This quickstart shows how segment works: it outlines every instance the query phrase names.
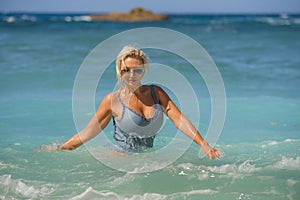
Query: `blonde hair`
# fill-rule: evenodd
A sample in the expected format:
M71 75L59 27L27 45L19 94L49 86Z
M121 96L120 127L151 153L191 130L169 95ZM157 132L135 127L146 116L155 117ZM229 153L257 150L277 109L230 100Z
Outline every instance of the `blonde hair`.
M136 47L129 45L125 46L124 46L122 50L119 53L116 60L116 70L117 78L120 85L121 83L121 69L122 63L127 57L131 57L135 58L140 59L145 70L148 66L148 58L144 52Z

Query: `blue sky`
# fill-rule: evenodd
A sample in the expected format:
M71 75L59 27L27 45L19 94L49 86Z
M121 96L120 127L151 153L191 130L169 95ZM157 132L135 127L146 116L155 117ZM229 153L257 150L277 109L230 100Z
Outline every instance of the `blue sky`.
M0 12L12 12L16 11L27 12L96 12L103 13L115 11L124 12L128 11L137 5L156 12L167 13L300 13L300 0L0 0Z

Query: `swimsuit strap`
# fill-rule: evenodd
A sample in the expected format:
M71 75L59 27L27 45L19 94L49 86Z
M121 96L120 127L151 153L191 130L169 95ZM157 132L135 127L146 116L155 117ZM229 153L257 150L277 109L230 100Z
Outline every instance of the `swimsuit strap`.
M150 85L151 94L153 99L155 103L155 104L159 104L159 101L157 99L154 88L154 85Z
M125 106L126 108L126 106L122 99L121 99L117 93L114 93L115 96L119 101L122 105L123 106Z

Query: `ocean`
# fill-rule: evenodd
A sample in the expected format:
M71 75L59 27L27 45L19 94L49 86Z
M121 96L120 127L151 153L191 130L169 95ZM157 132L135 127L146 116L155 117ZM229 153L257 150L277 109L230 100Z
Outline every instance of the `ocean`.
M300 15L170 15L169 21L128 23L114 22L92 22L87 16L76 14L17 14L1 13L0 18L0 137L0 199L166 199L202 199L233 200L237 199L270 200L283 199L300 200L300 19ZM105 95L113 90L117 84L112 57L116 57L119 47L112 44L103 50L104 43L110 38L141 29L146 30L165 30L167 35L142 35L149 46L160 37L166 39L152 47L163 46L174 47L174 51L170 52L157 48L144 49L151 61L157 65L149 68L150 79L162 81L169 95L184 109L186 114L196 125L203 136L207 138L213 118L218 117L211 112L216 108L218 113L226 110L225 120L219 119L216 124L222 128L219 135L214 136L215 147L222 152L222 159L211 160L202 156L197 145L190 143L182 149L181 145L187 141L183 133L175 134L176 130L169 119L165 116L164 126L156 137L153 150L128 157L117 157L105 155L105 159L97 157L97 152L103 153L105 145L112 140L112 122L92 143L72 151L52 152L39 151L38 147L45 144L49 146L64 141L76 133L93 114L84 106L78 105L74 95L76 82L79 73L91 52L98 47L103 54L97 54L98 61L110 60L107 66L93 66L97 73L90 72L91 77L96 74L96 86L92 80L86 80L87 85L92 82L92 95L83 92L80 98L83 101L93 97L89 104L95 110ZM200 73L193 68L193 61L202 63L204 58L211 58L221 79L218 86L224 89L226 95L214 97L214 91L209 89L217 78L207 82L205 75ZM198 43L208 55L201 54L179 39L171 43L167 40L174 33L179 33ZM182 94L176 90L186 84L193 92L182 90ZM215 103L213 98L225 100L225 107ZM144 46L143 41L127 40L137 46ZM172 74L160 73L160 68L169 70ZM98 81L98 70L106 68ZM120 162L118 166L109 164L111 160ZM183 52L188 58L178 55L177 50ZM79 123L74 119L82 116L83 122ZM150 160L146 155L157 152ZM166 155L161 150L168 149ZM86 84L78 81L79 86ZM163 162L171 157L171 161Z

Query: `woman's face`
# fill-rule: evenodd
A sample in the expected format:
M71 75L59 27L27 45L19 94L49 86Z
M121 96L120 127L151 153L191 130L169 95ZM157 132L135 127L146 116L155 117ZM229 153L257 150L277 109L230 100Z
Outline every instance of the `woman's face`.
M141 60L137 58L133 57L128 57L122 62L121 67L121 75L126 84L130 86L136 86L140 85L140 82L144 74L144 67Z

